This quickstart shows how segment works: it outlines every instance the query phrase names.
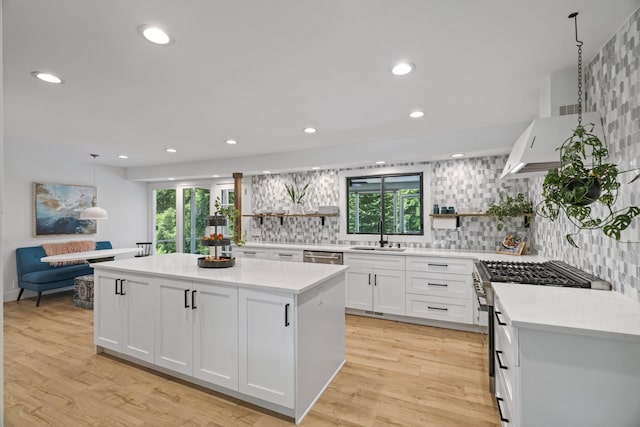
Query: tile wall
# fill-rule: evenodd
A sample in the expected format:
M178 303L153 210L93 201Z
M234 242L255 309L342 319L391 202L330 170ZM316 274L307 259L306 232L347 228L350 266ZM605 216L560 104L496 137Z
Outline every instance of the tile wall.
M586 78L586 111L598 111L604 118L610 161L618 164L621 170L640 168L640 10L639 8L598 53L585 68ZM551 222L537 217L535 231L535 237L541 254L549 258L562 260L611 281L617 291L640 302L640 220L636 219L622 239L636 243L622 243L608 238L598 231L581 232L575 240L581 249L572 248L563 237L574 228L565 220ZM623 188L620 193L618 207L640 205L640 180ZM541 195L542 178L531 179L531 194ZM629 180L634 175L626 175L625 180Z
M429 213L434 202L444 206L455 206L459 212L484 212L494 200L499 200L499 192L503 190L514 196L520 191L528 197L528 179L520 179L507 182L512 187L505 189L499 177L506 162L506 156L485 157L432 162L432 176L430 183L432 199L425 202ZM310 182L305 208L309 211L316 211L320 205L339 205L339 173L348 169L335 169L289 174L258 175L252 178L253 212L266 212L287 211L292 207L283 185L297 182L300 186ZM531 248L535 248L532 229L524 228L521 219L506 221L503 231L497 231L496 218L478 217L463 217L461 227L456 230L434 230L432 243L426 241L404 244L411 247L425 247L481 251L493 251L506 233L524 234ZM356 242L338 240L339 221L345 221L344 211L346 207L340 206L340 217L327 217L323 227L319 218L284 218L282 226L279 218L265 218L261 225L259 219L254 218L247 234L250 241L286 243L331 244L355 244ZM395 166L408 166L426 164L421 162L390 165ZM369 244L375 244L379 237L373 236ZM430 219L426 218L426 225L431 226ZM388 239L393 242L393 235Z

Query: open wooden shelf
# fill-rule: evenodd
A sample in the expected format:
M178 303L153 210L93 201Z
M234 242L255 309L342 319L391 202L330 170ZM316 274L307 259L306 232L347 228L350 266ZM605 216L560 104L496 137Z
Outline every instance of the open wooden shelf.
M446 219L448 218L456 220L456 227L460 227L460 217L497 217L496 215L492 215L485 213L454 213L452 214L430 214L428 215L434 218L439 218ZM516 215L524 218L524 227L530 227L531 219L536 213L527 213L529 214Z
M260 223L263 224L264 218L280 218L281 225L283 225L283 221L285 217L317 217L322 219L322 224L324 227L325 221L325 217L336 217L340 214L322 214L318 213L300 214L278 213L274 213L272 214L259 214L241 215L244 217L251 217L260 218Z

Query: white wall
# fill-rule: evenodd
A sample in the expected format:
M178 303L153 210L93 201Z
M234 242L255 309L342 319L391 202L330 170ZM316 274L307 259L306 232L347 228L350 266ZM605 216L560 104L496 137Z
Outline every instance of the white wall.
M138 182L133 182L125 180L125 170L121 168L102 167L89 156L88 150L85 162L71 161L59 158L43 158L36 153L29 151L26 144L12 142L11 137L5 136L4 178L6 183L4 199L4 224L2 236L2 259L4 291L4 301L16 300L18 291L15 258L15 249L24 246L36 246L47 242L77 240L109 240L114 247L134 247L136 241L149 241L147 184ZM33 237L33 182L43 182L86 185L93 185L94 163L96 170L96 180L98 205L108 211L110 220L99 221L96 235L74 235L43 237ZM26 290L24 297L30 296Z

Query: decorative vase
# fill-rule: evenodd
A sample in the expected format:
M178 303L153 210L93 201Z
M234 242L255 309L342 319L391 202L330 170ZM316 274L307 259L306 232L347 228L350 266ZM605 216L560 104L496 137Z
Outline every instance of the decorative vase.
M303 205L298 203L294 203L292 206L291 211L290 209L291 214L303 214L304 212L304 207Z

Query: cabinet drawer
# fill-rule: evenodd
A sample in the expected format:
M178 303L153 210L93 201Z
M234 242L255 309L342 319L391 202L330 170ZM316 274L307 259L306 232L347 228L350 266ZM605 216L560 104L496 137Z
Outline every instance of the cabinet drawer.
M267 249L263 249L241 248L233 248L233 255L236 257L257 258L262 259L269 259L269 253Z
M303 252L299 250L274 249L273 249L269 250L269 259L284 261L288 261L301 262L303 261Z
M499 413L501 420L501 424L503 427L510 426L514 426L518 425L516 418L517 415L516 410L516 403L513 399L513 396L510 392L506 378L502 373L497 370L496 373L496 389L495 396L499 409Z
M473 270L473 259L437 257L428 257L406 256L406 270L438 273L471 274Z
M383 255L368 254L366 255L346 253L344 256L344 264L354 267L373 268L377 268L395 270L405 270L405 256Z
M470 300L465 300L459 299L425 295L406 294L406 315L415 317L460 323L473 324L473 309Z
M406 271L406 293L447 297L471 300L472 290L473 281L471 275L462 275Z

